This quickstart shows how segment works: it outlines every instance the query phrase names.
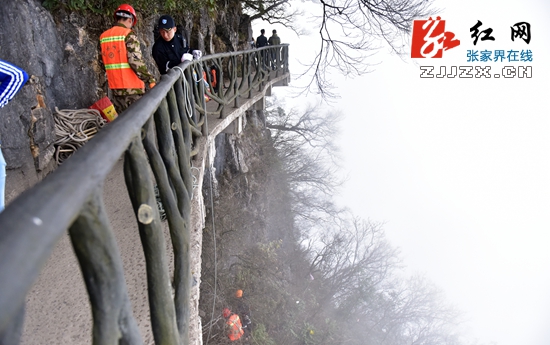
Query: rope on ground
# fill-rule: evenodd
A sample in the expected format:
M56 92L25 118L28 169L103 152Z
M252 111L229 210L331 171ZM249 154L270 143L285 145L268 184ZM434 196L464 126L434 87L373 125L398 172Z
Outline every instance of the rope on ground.
M54 143L56 149L55 154L55 158L58 164L60 164L74 153L96 134L107 122L101 116L99 110L91 109L59 110L56 106L54 115L56 139Z

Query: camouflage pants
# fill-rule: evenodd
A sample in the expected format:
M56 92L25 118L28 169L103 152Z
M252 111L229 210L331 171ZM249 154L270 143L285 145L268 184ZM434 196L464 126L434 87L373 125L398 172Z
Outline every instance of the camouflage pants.
M112 101L114 105L115 109L119 115L125 110L133 103L135 102L143 96L142 94L136 94L132 95L113 95L113 99Z

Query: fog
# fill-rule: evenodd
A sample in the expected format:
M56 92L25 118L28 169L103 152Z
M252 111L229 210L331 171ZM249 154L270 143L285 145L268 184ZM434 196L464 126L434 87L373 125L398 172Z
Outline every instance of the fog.
M332 70L330 79L337 87L338 99L334 99L330 109L344 113L339 143L344 160L342 175L350 175L341 195L341 202L352 209L356 215L385 223L384 227L393 245L398 246L410 272L422 272L446 292L447 300L463 311L467 321L464 327L471 340L485 344L512 345L521 344L550 345L550 329L546 326L550 316L550 251L546 248L550 242L550 160L550 124L546 101L550 73L547 60L550 55L547 18L550 14L550 6L542 1L451 1L435 0L435 4L446 23L446 30L454 33L461 42L459 46L444 52L443 58L420 61L397 57L382 47L369 61L375 65L371 73L352 79ZM532 66L532 78L421 79L419 65L468 66L466 54L471 49L490 50L531 49L534 61L511 64ZM265 23L254 23L254 35L258 35L261 28L278 30L283 42L290 43L291 70L295 75L303 71L300 62L311 61L319 44L315 25L304 20L303 24L311 35L298 37L292 31ZM532 41L528 44L510 40L510 25L523 21L531 23ZM474 48L469 30L479 20L483 22L483 28L492 27L495 42L480 42ZM291 98L292 88L275 89L275 94L292 106L319 101L314 95ZM307 19L318 8L307 2L305 7ZM305 81L294 76L291 86L300 87ZM493 72L509 64L493 63Z

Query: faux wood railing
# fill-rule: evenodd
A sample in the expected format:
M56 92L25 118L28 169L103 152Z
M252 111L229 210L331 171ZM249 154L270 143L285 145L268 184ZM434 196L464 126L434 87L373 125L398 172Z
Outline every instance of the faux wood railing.
M274 76L288 74L288 44L244 51L206 56L199 60L183 63L167 73L155 87L103 129L88 143L42 181L10 203L0 215L0 344L18 344L23 323L26 296L56 244L67 230L80 265L89 296L93 319L93 344L143 344L130 304L120 255L102 198L103 182L120 157L124 154L124 172L127 189L134 209L146 263L148 296L152 331L156 345L188 344L190 290L192 279L189 266L190 250L189 246L192 187L191 163L197 138L208 135L208 114L222 118L229 107L237 108L241 99L250 98L254 89L260 90ZM172 284L170 280L163 231L155 196L153 180L157 184L166 213L174 257L174 274ZM223 87L207 90L202 80L203 70L208 70L217 65L219 72L218 81L223 81ZM204 94L211 98L207 109ZM212 82L207 72L207 82Z

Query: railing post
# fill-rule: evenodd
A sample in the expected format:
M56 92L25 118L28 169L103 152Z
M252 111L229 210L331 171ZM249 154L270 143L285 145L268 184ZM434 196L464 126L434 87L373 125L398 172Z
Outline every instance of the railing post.
M218 77L218 85L219 83L218 89L220 98L225 98L225 95L226 91L224 90L225 86L224 75L224 66L223 59L221 59L221 61L219 65L219 70L220 74ZM220 110L219 108L220 113L219 118L222 119L224 115L225 105L226 104L222 104Z
M238 60L237 56L232 56L231 61L232 59L232 71L233 69L232 78L232 86L234 94L234 107L237 108L239 107L238 84Z
M284 72L287 73L289 72L289 45L285 45L283 49L284 55Z
M276 46L275 49L276 50L275 52L276 56L275 56L276 76L277 77L279 76L279 72L281 68L281 60L280 58L281 48L280 46Z
M121 257L102 200L102 188L98 186L79 216L68 230L74 250L79 262L89 295L93 318L93 344L114 344L120 342L130 344L143 344L136 321L133 317L125 281Z
M168 267L164 236L154 193L153 180L149 170L147 158L140 138L136 137L129 147L124 160L124 172L127 185L136 216L144 253L146 264L147 282L152 329L155 343L159 345L165 345L180 344L180 339L176 322L176 314L169 284Z
M271 66L273 63L272 57L273 47L269 47L266 51L268 58L269 63L267 67L267 80L268 82L272 80L271 79L272 73L271 75L272 70L272 66Z
M25 307L23 304L14 316L10 319L8 324L3 327L3 329L0 329L0 344L4 344L8 345L15 344L19 344L23 329L24 322L25 316Z
M253 57L251 53L247 53L246 55L247 59L247 85L249 89L248 97L249 99L252 98L252 61Z
M259 62L257 72L259 76L260 81L259 85L258 92L261 92L264 86L264 74L265 68L264 61L265 63L264 56L264 52L263 50L259 50L258 53L258 58Z
M179 121L172 122L178 125L170 126L164 120L156 126L159 135L155 138L152 120L145 125L146 135L143 141L160 193L161 200L166 212L174 256L174 301L177 327L183 344L187 344L189 325L189 306L191 283L191 275L189 266L190 258L189 248L190 244L190 195L192 187L186 187L187 183L180 177L190 174L189 154L180 153L181 148L179 142L183 141L183 133L176 133L176 148L167 143L162 144L162 155L155 149L155 142L165 140L161 139L171 135L170 131L182 132L179 128ZM170 155L175 149L178 157L183 158L184 162L180 166L183 171L178 172L176 158ZM190 147L184 147L183 151L189 151ZM175 120L175 116L171 116L171 121ZM184 117L183 121L188 120Z
M207 115L205 95L205 87L204 83L203 74L202 64L200 63L196 63L193 68L196 68L197 79L195 82L195 91L196 89L198 94L197 98L198 96L198 101L201 107L204 111L204 116L206 117ZM204 125L202 129L202 133L205 137L208 134L208 130ZM197 90L197 86L196 84L198 84L198 90ZM205 120L205 124L206 126L206 122ZM196 66L199 68L194 67Z

